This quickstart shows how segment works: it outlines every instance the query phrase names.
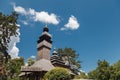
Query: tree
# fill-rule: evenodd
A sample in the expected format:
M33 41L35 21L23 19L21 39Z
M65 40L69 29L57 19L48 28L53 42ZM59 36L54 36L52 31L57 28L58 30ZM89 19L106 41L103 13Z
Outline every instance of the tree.
M30 66L34 64L35 62L36 61L32 58L29 58L28 61L28 66Z
M61 48L57 50L58 54L63 60L67 62L67 63L71 68L73 71L73 72L77 73L78 72L80 67L81 67L80 62L78 59L79 56L76 52L76 51L71 48L65 48L63 49Z
M94 70L89 73L88 72L89 78L91 78L97 80L109 80L110 78L109 64L108 62L104 60L104 61L99 60L98 63L98 67Z
M10 38L11 36L15 36L19 33L17 33L17 29L19 28L17 25L18 14L15 12L14 12L10 15L5 15L1 13L0 14L0 53L1 51L2 55L3 53L6 58L6 63L8 59L8 51L7 53L8 47L8 43L10 42Z
M108 62L104 60L105 61L100 61L99 59L98 64L98 66L95 70L91 71L88 73L89 77L89 79L102 80L120 80L120 60L117 62L111 65L110 66Z
M101 61L99 59L98 63L98 67L97 69L98 71L98 75L97 73L98 76L96 77L100 78L97 80L109 80L110 76L109 69L109 63L108 62L104 60L105 61Z
M4 58L2 54L0 52L0 80L7 80L7 74L6 67L4 65Z
M24 64L24 59L22 58L17 58L9 60L8 64L6 65L8 73L8 79L10 80L11 79L15 79L19 77L17 76L21 73L20 69L21 71L21 66L25 65Z
M97 70L96 69L94 70L89 72L88 75L89 79L96 79L97 77Z
M110 80L119 80L120 78L120 59L119 61L110 66L110 74L111 72L110 76Z
M70 75L67 69L58 67L55 68L47 72L44 77L44 80L70 80Z

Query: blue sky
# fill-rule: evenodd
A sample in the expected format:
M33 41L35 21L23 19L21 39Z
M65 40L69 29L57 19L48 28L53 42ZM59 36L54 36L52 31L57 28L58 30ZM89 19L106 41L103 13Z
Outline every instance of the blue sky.
M47 0L41 0L37 1L33 0L31 1L19 0L1 0L0 3L0 11L5 14L11 14L11 13L14 9L14 7L22 7L27 12L29 12L29 9L33 9L36 12L44 12L49 14L49 15L53 13L55 15L51 18L57 19L58 23L52 23L48 21L48 26L53 37L52 39L53 41L53 47L60 48L70 47L74 49L80 56L79 55L79 60L82 61L81 65L83 65L81 69L87 72L96 68L98 59L104 60L104 59L108 61L111 64L119 60L120 58L120 0L66 0L62 1L54 0L53 1ZM36 48L38 37L41 35L42 29L45 25L45 21L37 18L37 20L36 20L32 18L31 20L31 17L36 17L32 15L30 16L22 13L18 13L20 14L19 16L18 23L20 26L20 41L16 42L16 45L18 50L19 56L21 56L25 58L26 59L33 55L34 56L36 56L37 52ZM70 26L70 25L66 27L66 25L71 17L73 17L72 19L76 21L76 22L73 21L75 25ZM61 28L65 28L65 30L61 30ZM54 19L53 22L55 22L55 20ZM21 10L17 11L20 12L20 11Z

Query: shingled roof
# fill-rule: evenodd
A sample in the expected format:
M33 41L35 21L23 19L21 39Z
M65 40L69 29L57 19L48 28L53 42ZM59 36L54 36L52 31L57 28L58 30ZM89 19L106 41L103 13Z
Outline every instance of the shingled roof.
M41 59L37 61L31 66L23 66L21 69L22 72L26 71L24 72L28 71L27 72L40 71L49 71L54 68L54 67L49 60L45 59Z

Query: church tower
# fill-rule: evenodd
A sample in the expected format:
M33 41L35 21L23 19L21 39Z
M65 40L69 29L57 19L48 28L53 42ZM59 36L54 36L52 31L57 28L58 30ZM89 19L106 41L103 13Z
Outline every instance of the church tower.
M46 25L43 29L43 31L40 37L39 36L39 40L37 42L37 48L38 52L37 56L37 60L44 59L50 60L50 51L52 47L52 39L51 41L52 36L49 34L49 30L47 26Z
M50 60L50 51L52 47L52 39L51 41L52 36L49 34L49 30L47 26L46 25L43 29L43 31L39 38L39 40L37 42L37 53L38 51L37 56L37 61L35 61L35 63L33 65L29 66L22 66L21 68L21 72L23 72L19 75L20 79L21 80L41 80L44 76L46 72L50 71L50 70L55 68L56 67L61 67L68 68L69 70L69 66L65 65L64 61L60 59L55 49L54 48L53 54Z

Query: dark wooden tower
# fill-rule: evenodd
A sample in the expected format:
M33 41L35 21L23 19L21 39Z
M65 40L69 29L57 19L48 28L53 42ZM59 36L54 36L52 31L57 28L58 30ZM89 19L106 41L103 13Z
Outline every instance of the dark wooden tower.
M38 43L37 47L38 53L37 60L44 59L50 60L50 52L52 45L51 35L48 33L49 31L48 27L46 25L43 30L43 32L41 36L40 36L38 41L36 42Z
M43 77L45 73L49 71L54 68L54 67L50 61L50 52L52 45L52 39L51 41L52 36L48 33L49 31L48 27L46 25L43 29L43 31L40 37L39 36L39 40L37 42L37 52L38 50L37 56L37 60L33 65L29 66L22 66L21 68L21 72L23 72L19 75L21 79L22 80L28 80L26 79L31 80L42 80Z
M64 61L59 57L61 56L58 56L58 54L56 50L54 49L51 59L50 59L52 64L56 67L61 67L68 68L69 70L69 65L66 65Z

